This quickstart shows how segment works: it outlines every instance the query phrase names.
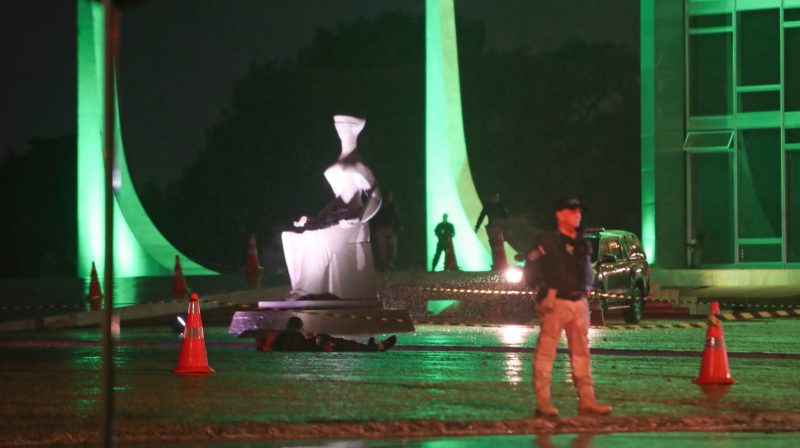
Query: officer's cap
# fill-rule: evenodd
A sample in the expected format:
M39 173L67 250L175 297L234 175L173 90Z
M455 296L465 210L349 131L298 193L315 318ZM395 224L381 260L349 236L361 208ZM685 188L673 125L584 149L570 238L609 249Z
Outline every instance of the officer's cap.
M558 211L565 209L578 209L585 210L585 208L578 199L573 197L574 198L566 198L559 200L556 204L555 210Z

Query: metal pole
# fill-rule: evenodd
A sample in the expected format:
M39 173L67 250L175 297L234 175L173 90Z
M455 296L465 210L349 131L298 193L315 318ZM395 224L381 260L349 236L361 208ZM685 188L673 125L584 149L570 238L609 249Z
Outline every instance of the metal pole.
M104 448L113 446L114 424L114 398L113 394L114 376L114 334L118 327L113 311L114 277L113 263L114 257L114 189L113 184L115 164L115 134L114 130L115 106L114 71L117 49L118 35L117 10L112 0L103 0L104 8L104 27L103 106L104 120L103 131L105 170L105 290L105 303L103 327L103 401L104 405L102 438Z

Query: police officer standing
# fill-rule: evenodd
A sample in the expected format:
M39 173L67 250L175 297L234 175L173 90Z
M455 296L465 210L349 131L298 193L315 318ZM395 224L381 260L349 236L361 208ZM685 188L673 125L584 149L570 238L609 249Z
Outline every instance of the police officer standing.
M398 234L403 231L403 226L396 208L393 201L393 194L390 190L383 194L383 201L379 210L370 222L372 226L372 236L376 253L376 258L378 269L382 271L393 271L396 269L395 265L398 249L397 243L398 239Z
M437 245L432 265L432 271L436 271L439 259L442 253L445 253L445 270L455 268L452 266L448 266L448 258L451 259L450 263L454 263L454 256L453 239L455 235L455 230L453 225L448 220L448 214L444 213L442 216L442 221L435 227L434 232L437 237Z
M494 192L489 196L489 201L485 203L475 226L475 231L477 232L485 217L488 217L488 223L486 227L486 231L491 249L493 260L492 270L502 270L506 268L508 264L504 247L506 232L507 234L507 222L509 214L505 206L500 199L500 193Z
M578 414L607 414L612 411L612 407L596 402L591 371L591 360L588 345L588 330L590 322L588 295L593 287L593 274L590 263L591 247L579 234L583 207L577 198L568 198L557 202L556 209L557 231L546 232L540 236L537 246L528 253L526 264L538 265L537 278L527 280L537 288L536 309L540 315L541 327L534 355L534 383L537 400L536 413L541 416L556 417L558 412L551 399L552 368L562 330L566 331L573 381L579 396Z

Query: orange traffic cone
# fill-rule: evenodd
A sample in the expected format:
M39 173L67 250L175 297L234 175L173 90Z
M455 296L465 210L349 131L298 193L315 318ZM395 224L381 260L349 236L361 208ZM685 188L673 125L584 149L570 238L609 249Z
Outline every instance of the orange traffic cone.
M182 346L177 367L172 370L176 373L212 373L215 371L208 366L207 354L205 346L204 335L201 317L199 298L197 293L192 293L190 299L185 330L184 330Z
M711 304L708 320L709 327L707 328L705 347L699 377L693 382L696 384L734 384L735 382L731 376L728 361L722 326L720 320L720 310L718 302L714 301Z
M100 309L104 296L102 292L95 266L95 262L92 262L91 277L89 291L88 295L86 296L86 300L90 303L91 310L96 311Z
M175 258L175 262L173 282L173 289L172 293L174 298L184 298L190 291L186 283L185 278L182 271L182 267L179 260L179 258L176 254Z
M451 241L445 250L445 263L444 270L459 270L452 242Z
M251 235L249 241L248 246L247 261L245 269L249 272L258 272L262 270L262 267L259 260L255 235Z
M255 235L251 235L249 240L248 247L247 262L245 268L245 275L249 287L257 289L261 287L262 271L262 267L259 260Z

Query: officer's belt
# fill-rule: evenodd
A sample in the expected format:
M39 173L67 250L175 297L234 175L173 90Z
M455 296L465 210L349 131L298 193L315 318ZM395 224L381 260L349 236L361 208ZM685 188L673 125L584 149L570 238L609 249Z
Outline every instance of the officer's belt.
M580 300L586 296L586 292L582 290L572 291L556 290L556 298L565 300L576 301ZM545 297L551 288L543 287L542 297Z

